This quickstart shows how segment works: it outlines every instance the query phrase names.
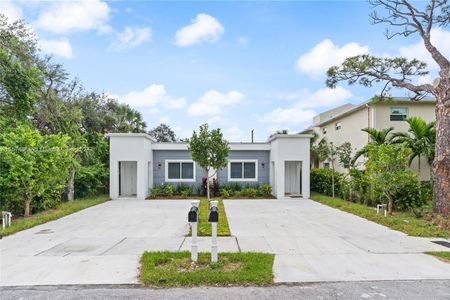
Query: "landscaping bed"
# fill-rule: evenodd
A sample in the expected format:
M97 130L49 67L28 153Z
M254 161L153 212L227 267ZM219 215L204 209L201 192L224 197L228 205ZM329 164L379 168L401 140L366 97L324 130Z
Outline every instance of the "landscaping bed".
M210 253L199 253L198 262L192 262L190 258L190 252L185 251L183 252L145 252L141 258L140 277L140 282L147 286L158 287L191 286L228 286L232 285L241 286L258 286L269 285L273 283L273 276L272 271L274 255L265 253L219 253L217 263L210 263Z
M234 182L221 185L214 179L210 186L210 193L211 197L220 197L224 199L271 199L275 198L272 194L272 187L268 184L251 184ZM196 199L199 197L205 197L207 191L205 178L200 185L174 184L167 183L160 185L156 185L150 189L150 196L146 199Z
M53 209L37 213L25 218L24 217L12 218L11 226L1 230L1 235L6 236L47 222L58 219L65 216L76 212L89 207L100 204L110 199L108 195L102 195L89 198L78 199L68 202L63 202L58 205Z
M436 225L440 221L435 219L426 217L418 218L411 212L395 212L391 215L385 217L381 214L377 215L375 208L361 204L355 203L338 198L334 198L316 193L311 193L311 199L334 208L351 213L377 223L388 227L392 229L401 231L411 236L428 237L441 237L448 238L450 235L450 229Z

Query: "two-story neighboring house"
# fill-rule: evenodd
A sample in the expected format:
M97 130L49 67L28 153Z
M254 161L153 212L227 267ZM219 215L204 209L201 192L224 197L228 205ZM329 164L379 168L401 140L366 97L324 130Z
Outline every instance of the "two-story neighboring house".
M346 142L350 142L354 150L353 153L360 149L370 141L369 134L360 130L367 127L379 130L385 128L394 127L394 131L407 131L409 127L408 123L404 121L407 117L414 116L422 117L427 123L435 120L435 99L425 99L418 101L413 101L408 98L395 98L391 101L374 103L370 101L365 102L358 105L346 104L318 115L313 120L313 125L303 132L313 129L319 136L318 142L325 136L328 142L332 142L336 147ZM420 180L429 180L430 176L430 166L425 158L422 158ZM418 160L417 158L411 163L411 168L414 172L418 172ZM336 170L340 172L345 172L345 169L336 161L335 166ZM327 167L330 162L322 162L320 167ZM360 166L363 162L364 158L360 158L357 162Z

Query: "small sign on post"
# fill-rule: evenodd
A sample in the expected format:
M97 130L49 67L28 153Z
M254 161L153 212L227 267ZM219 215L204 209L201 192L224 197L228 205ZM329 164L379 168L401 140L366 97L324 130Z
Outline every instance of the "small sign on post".
M198 259L198 246L197 241L198 219L199 201L194 199L191 203L192 206L188 214L188 222L190 223L191 227L192 236L191 253L191 260L197 263Z
M386 218L387 214L387 208L386 204L377 204L377 214L379 214L380 210L383 210L384 211L384 215Z
M208 222L210 222L212 227L212 235L211 256L211 262L215 263L216 262L218 261L217 236L217 225L219 217L218 206L218 201L211 201L211 206L209 212L208 218Z

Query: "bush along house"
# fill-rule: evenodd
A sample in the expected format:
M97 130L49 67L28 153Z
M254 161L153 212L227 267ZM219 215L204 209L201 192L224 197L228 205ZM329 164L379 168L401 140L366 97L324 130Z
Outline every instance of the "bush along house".
M205 174L192 158L186 143L161 143L153 141L147 134L141 133L109 133L110 143L110 195L111 199L126 198L144 199L149 196L151 188L162 184L200 186ZM310 134L277 134L270 137L266 142L258 143L229 143L230 150L227 167L217 171L215 178L219 184L237 183L244 185L255 185L270 184L273 196L277 198L292 197L301 197L308 198L310 194Z

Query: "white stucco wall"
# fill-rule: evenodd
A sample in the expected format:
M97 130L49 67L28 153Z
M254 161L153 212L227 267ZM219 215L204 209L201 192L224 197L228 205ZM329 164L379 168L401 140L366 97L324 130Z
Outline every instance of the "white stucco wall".
M153 143L149 136L145 134L119 133L109 134L110 138L110 198L115 199L120 198L119 191L119 162L124 161L135 161L137 164L137 178L136 199L144 199L149 195L149 191L153 184L153 150L169 150L175 147L186 147L186 144L175 144ZM276 135L270 138L267 143L253 144L230 144L230 149L236 148L240 150L250 150L259 149L270 150L270 181L274 195L278 198L285 198L285 161L298 161L302 162L302 195L307 199L310 195L310 159L309 152L311 135L302 134L304 135Z
M285 197L285 161L302 161L302 196L305 198L309 198L310 194L310 141L311 135L305 134L302 135L276 135L269 140L271 147L270 162L271 164L270 181L273 191L273 195L279 199Z
M152 186L152 177L151 172L149 172L148 164L152 162L151 140L144 134L110 134L110 196L113 200L119 198L119 161L137 161L137 199L145 199L149 194L149 187Z

